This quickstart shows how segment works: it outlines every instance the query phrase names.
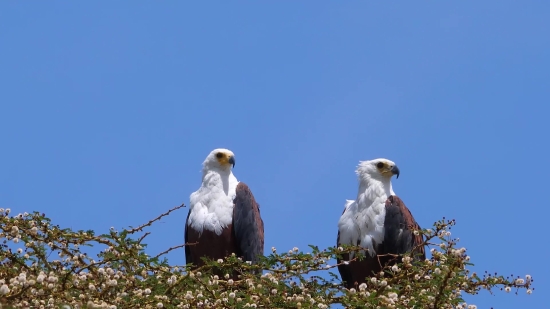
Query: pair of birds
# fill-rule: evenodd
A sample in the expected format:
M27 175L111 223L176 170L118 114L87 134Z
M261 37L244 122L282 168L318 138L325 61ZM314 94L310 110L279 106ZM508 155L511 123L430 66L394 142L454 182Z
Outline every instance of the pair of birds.
M354 257L346 253L338 261L339 272L346 287L351 288L365 282L365 278L380 272L383 265L395 263L395 255L402 254L414 250L415 259L425 259L422 236L413 234L413 229L420 229L409 210L392 189L391 178L395 175L399 177L399 170L395 163L385 158L361 162L356 170L359 180L359 192L356 200L347 200L344 211L338 222L337 246L348 245L360 246L368 250L364 259L347 262ZM203 162L201 187L190 196L190 209L186 220L185 233L185 242L197 244L185 246L186 263L192 263L195 268L205 264L200 257L207 257L214 260L221 259L234 253L246 261L256 262L264 252L264 226L259 207L248 185L238 181L232 172L235 162L235 155L229 150L220 148L212 151Z

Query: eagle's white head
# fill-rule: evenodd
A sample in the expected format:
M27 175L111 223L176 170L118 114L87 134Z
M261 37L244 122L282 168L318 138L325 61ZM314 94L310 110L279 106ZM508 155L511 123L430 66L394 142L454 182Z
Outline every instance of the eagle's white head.
M395 163L387 159L382 158L366 161L361 161L356 170L356 173L361 181L373 179L378 180L384 183L389 181L393 175L396 175L396 178L398 178L400 173L399 169Z
M203 171L213 170L226 171L230 171L233 166L234 168L235 162L235 157L233 152L227 149L219 148L212 150L206 158L203 163Z

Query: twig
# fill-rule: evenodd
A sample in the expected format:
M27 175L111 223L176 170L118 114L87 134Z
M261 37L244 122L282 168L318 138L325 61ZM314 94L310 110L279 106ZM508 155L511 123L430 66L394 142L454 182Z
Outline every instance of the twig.
M172 212L181 208L185 207L185 204L181 204L181 205L175 207L162 214L156 218L151 220L147 223L140 225L139 227L128 230L128 234L132 234L139 231L142 231L144 227L150 226L155 222L168 215Z
M139 238L137 242L138 244L142 244L141 243L145 237L147 237L150 233L151 232L147 232Z
M157 258L174 250L180 248L190 245L195 245L199 243L197 242L193 243L186 243L172 247L160 253L153 258Z

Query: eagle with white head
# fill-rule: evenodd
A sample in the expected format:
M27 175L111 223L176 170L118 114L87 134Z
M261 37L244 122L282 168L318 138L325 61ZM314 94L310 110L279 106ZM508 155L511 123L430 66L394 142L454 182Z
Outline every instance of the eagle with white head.
M248 186L244 182L239 182L232 172L232 168L235 164L235 157L232 151L220 148L212 151L206 158L203 163L201 187L190 195L190 207L185 226L185 242L189 244L196 243L185 247L186 263L192 263L195 268L205 264L200 257L207 257L213 260L222 259L234 253L246 261L256 262L259 256L263 256L264 246L264 225L260 213L259 206ZM233 274L235 280L237 274Z
M344 211L338 222L338 229L337 246L346 245L360 246L367 249L366 257L360 261L356 260L348 263L342 263L353 258L353 254L343 254L343 258L337 260L340 274L347 288L351 288L366 281L365 277L369 277L379 272L386 266L395 264L397 259L387 254L401 254L413 251L415 260L425 260L425 254L422 235L414 235L413 230L421 229L409 210L392 189L391 179L393 175L399 178L400 171L395 163L386 159L380 158L368 161L361 161L356 170L359 182L359 188L356 200L347 200Z

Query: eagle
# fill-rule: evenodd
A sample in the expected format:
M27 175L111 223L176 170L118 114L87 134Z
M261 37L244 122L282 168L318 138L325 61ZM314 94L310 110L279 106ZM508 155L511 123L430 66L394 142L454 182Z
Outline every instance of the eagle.
M337 259L339 272L346 288L350 289L359 284L366 282L366 277L370 277L378 273L386 266L394 265L398 260L395 255L400 255L407 252L413 252L413 260L425 260L425 253L422 236L414 234L413 230L421 230L410 211L392 189L391 179L395 174L398 179L400 171L395 163L387 159L381 158L367 161L360 161L356 171L359 183L358 195L356 200L346 200L344 211L339 220L338 225L337 247L344 245L359 246L368 250L362 260L349 261L354 257L354 252L347 254L342 254L342 258Z
M257 262L264 250L264 224L260 214L260 208L248 186L244 182L239 182L231 170L235 165L235 157L233 152L227 149L220 148L211 151L204 161L202 171L202 183L199 189L190 195L190 209L186 220L185 231L185 248L186 264L192 263L192 267L196 268L205 265L201 257L217 260L234 254L246 261ZM236 280L238 274L234 273L230 275Z

